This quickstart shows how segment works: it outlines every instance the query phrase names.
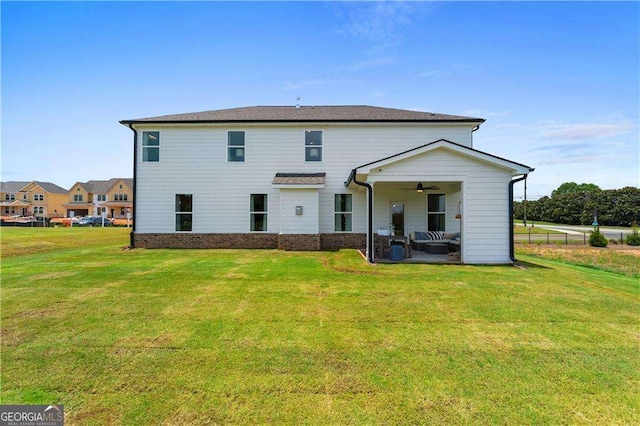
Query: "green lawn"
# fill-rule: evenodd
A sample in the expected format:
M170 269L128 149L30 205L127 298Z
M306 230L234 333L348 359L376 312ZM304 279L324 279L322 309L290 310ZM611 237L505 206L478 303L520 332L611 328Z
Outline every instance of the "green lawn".
M289 423L476 424L636 424L640 422L638 332L640 319L637 278L524 256L528 268L445 265L366 265L355 251L308 253L255 250L124 250L129 238L127 229L3 229L2 234L2 404L64 404L68 423L113 424Z

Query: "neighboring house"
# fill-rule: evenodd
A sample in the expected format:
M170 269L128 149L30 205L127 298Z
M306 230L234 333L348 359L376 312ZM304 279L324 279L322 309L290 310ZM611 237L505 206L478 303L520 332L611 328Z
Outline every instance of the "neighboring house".
M86 182L78 182L72 186L68 193L67 201L64 205L66 211L64 215L68 217L75 216L83 216L92 215L99 216L106 211L106 217L111 218L126 218L128 213L132 213L133 205L133 179L121 178L113 178L109 180L93 180Z
M289 250L313 250L347 248L366 248L368 261L375 261L374 236L376 229L395 223L397 233L406 235L414 231L437 231L462 232L461 261L465 263L509 263L513 261L511 215L513 183L524 178L533 168L474 149L472 135L485 120L477 118L366 106L265 106L239 108L126 120L120 122L134 131L134 152L135 210L132 246L152 248L161 247L278 248Z
M63 203L67 200L67 190L59 186L49 182L31 181L32 182L20 181L11 181L0 183L0 206L2 215L13 216L29 216L49 218L62 216L64 213Z

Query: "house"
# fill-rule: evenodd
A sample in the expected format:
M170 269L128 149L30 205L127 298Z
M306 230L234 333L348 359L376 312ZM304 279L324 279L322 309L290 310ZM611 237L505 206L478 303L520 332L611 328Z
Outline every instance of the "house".
M49 182L31 181L10 181L0 183L0 207L3 215L10 216L32 216L42 218L50 218L62 216L64 212L63 204L67 198L67 190L59 186Z
M485 120L478 118L367 106L256 106L125 120L119 122L133 130L134 152L134 227L131 237L133 247L276 248L288 250L315 250L365 247L368 260L372 262L381 255L374 250L377 230L394 225L396 235L406 235L414 231L438 231L461 233L460 262L472 264L513 262L513 250L511 218L513 184L534 170L528 166L473 149L473 135Z
M112 219L121 218L126 218L128 214L132 214L133 202L133 179L127 178L113 178L109 180L91 180L87 182L78 182L73 185L69 191L65 205L65 217L94 215L98 216L105 212L107 217Z

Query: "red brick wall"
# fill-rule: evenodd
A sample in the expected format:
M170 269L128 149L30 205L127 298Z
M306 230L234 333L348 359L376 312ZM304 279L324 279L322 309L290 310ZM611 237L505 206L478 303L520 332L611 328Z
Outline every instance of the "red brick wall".
M365 234L338 233L324 234L285 234L263 233L212 233L208 234L196 233L134 233L133 242L135 248L202 248L247 249L273 249L277 248L282 250L297 251L337 250L343 248L364 248L366 244Z

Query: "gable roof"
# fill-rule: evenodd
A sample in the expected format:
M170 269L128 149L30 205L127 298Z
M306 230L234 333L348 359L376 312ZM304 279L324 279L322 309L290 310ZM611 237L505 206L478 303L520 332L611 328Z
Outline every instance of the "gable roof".
M108 193L113 186L119 181L121 180L127 185L131 188L133 187L133 178L113 178L108 180L92 180L85 182L77 182L76 185L80 185L87 193L100 194L104 194Z
M400 161L440 148L444 148L475 159L500 167L509 169L518 174L526 174L536 170L529 166L509 160L444 139L440 139L393 155L358 166L352 170L345 184L346 187L352 182L356 174L369 174L371 170L377 168Z
M31 182L23 181L9 181L5 182L0 182L0 192L5 193L13 193L17 192L25 186L29 184Z
M33 183L37 184L38 185L42 188L48 193L67 194L68 190L50 182L33 181Z
M68 192L67 190L57 185L50 182L34 181L11 181L9 182L4 182L0 183L1 192L5 192L9 193L18 192L25 188L27 186L33 184L39 185L40 187L48 193L67 194Z
M345 106L256 106L225 109L133 119L120 121L122 125L138 123L229 123L252 122L424 122L464 122L480 124L486 120L480 118L389 108L362 105L354 106L343 105Z

